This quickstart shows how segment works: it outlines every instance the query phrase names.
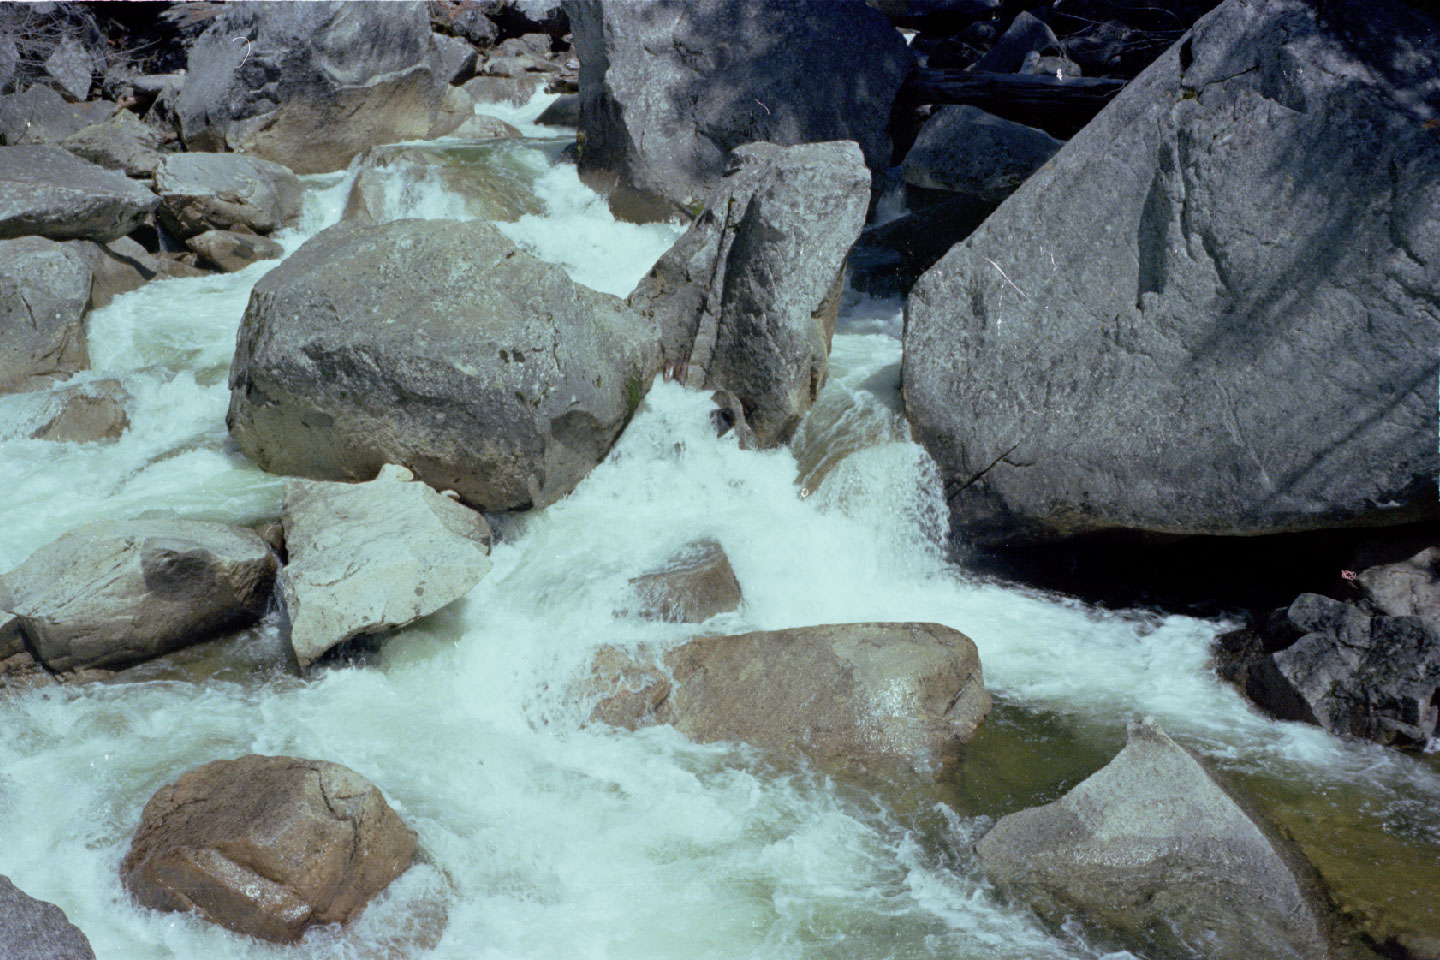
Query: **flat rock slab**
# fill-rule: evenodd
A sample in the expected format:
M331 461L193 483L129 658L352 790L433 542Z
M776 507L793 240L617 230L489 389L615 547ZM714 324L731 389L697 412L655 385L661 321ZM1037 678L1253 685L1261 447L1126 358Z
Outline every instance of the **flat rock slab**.
M85 935L69 921L62 909L53 904L33 898L21 891L6 877L0 875L0 955L7 960L95 960L95 955Z
M130 233L159 202L151 191L120 174L84 160L55 145L0 147L0 239L34 234L59 240L86 239L105 243Z
M89 366L84 320L92 289L92 252L40 237L22 237L0 241L0 394L37 388L55 379L64 379Z
M1131 725L1127 746L1106 766L1053 803L1004 816L977 844L976 852L988 878L1057 925L1078 916L1096 936L1163 956L1201 960L1322 960L1332 954L1322 929L1321 910L1276 844L1236 804L1192 756L1149 722Z
M294 942L311 924L344 922L411 865L417 838L386 802L380 791L357 773L338 764L298 758L252 755L205 764L158 791L147 804L121 871L124 885L140 904L159 910L195 910L208 920L240 933L280 943Z
M718 614L738 609L743 601L741 589L727 556L719 543L710 539L692 543L658 569L628 581L638 602L635 613L642 618L669 622L700 623Z
M407 469L390 465L372 482L355 484L294 481L288 483L282 517L289 559L281 575L281 587L292 624L291 642L301 666L308 665L330 648L353 637L398 628L429 614L466 595L489 571L489 527L482 516L415 480Z
M20 93L0 97L0 144L12 146L58 143L85 127L107 120L114 112L115 104L100 100L83 103L69 103L52 87L37 83Z
M227 154L175 154L163 158L155 168L155 188L161 199L158 216L165 227L184 239L206 231L240 225L264 234L294 223L300 215L303 189L297 175L280 164L258 158Z
M695 742L737 740L763 747L800 749L816 757L839 760L900 759L923 764L948 760L957 746L970 738L990 708L977 651L969 637L942 625L919 622L828 625L730 636L702 636L664 654L659 667L609 648L597 658L594 684L603 695L592 715L596 720L633 729L651 723L668 723Z

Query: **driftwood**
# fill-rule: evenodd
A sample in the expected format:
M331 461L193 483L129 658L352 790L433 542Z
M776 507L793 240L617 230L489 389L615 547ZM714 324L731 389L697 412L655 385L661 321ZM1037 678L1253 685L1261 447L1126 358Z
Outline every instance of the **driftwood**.
M954 70L922 69L914 75L901 95L916 104L948 104L971 105L1001 117L1043 129L1057 137L1068 138L1092 119L1126 83L1120 79L1079 77L1060 79L1045 75L978 73Z

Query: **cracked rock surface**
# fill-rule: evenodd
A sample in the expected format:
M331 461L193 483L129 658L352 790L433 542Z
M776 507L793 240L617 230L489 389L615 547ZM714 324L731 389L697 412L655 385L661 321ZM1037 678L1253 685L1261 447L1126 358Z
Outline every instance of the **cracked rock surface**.
M1342 526L1377 526L1434 516L1440 460L1435 447L1437 358L1440 354L1440 142L1434 133L1440 41L1419 14L1394 2L1329 4L1323 21L1301 0L1226 1L1132 83L1088 126L916 284L907 308L903 388L911 423L942 471L956 537L979 546L1032 543L1111 528L1165 534L1253 535ZM1391 56L1394 36L1411 37L1405 59Z
M141 905L161 910L194 910L210 921L240 933L282 943L296 940L310 924L343 923L410 866L418 838L389 806L378 789L354 771L334 763L292 757L251 755L232 760L219 760L194 769L158 791L147 804L121 870L125 887Z

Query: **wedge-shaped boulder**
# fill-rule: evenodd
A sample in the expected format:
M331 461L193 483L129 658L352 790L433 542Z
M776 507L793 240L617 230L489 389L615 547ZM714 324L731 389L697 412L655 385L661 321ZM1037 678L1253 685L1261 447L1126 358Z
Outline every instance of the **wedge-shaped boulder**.
M137 227L159 201L155 194L116 171L110 171L77 157L58 146L38 145L32 146L0 147L0 238L36 235L60 240L87 239L105 243L125 235Z
M96 960L87 937L69 921L63 910L54 904L33 898L17 888L7 877L0 876L0 955L9 960Z
M1256 535L1332 527L1381 526L1437 515L1436 364L1440 344L1440 144L1424 94L1440 67L1440 40L1430 20L1401 2L1342 0L1320 11L1302 0L1226 1L1119 94L1102 113L917 283L907 304L903 390L918 437L941 468L956 535L972 545L1023 544L1116 529L1162 534ZM1396 36L1414 37L1405 58L1392 55Z
M398 628L436 611L468 593L489 571L489 526L480 514L428 488L404 468L388 464L373 482L354 484L294 481L288 483L282 517L289 559L281 575L281 589L292 624L291 642L301 666L306 666L332 647L355 636Z
M1057 924L1079 916L1095 936L1161 956L1202 960L1319 960L1331 956L1318 901L1284 849L1244 813L1198 762L1152 723L1132 724L1127 745L1113 761L1053 803L1004 816L975 848L988 878L1003 890L1028 902L1044 917Z
M861 230L869 200L869 175L855 143L816 143L787 147L755 142L734 150L734 167L695 222L631 294L628 302L663 325L665 361L689 387L728 390L740 403L747 422L761 445L770 446L787 441L815 400L828 375L828 358L842 288L845 259Z
M93 270L87 252L37 236L0 241L0 394L35 388L53 379L64 379L89 365L83 319L91 292Z
M642 398L658 366L658 328L613 297L574 283L561 269L525 254L488 222L403 220L375 226L342 224L318 234L257 283L241 326L231 373L230 430L243 452L268 471L318 479L368 481L387 463L403 463L434 489L457 491L466 503L485 512L545 506L568 493L603 458Z
M256 533L219 523L170 519L101 521L78 527L33 553L25 562L0 579L0 609L15 614L31 650L52 671L67 671L89 667L117 667L157 656L225 629L257 620L268 604L276 568L274 555Z
M696 742L737 740L764 747L801 749L815 757L842 760L896 758L926 763L947 759L958 745L971 738L990 707L976 647L963 633L934 623L864 623L829 625L728 636L702 636L668 652L657 665L644 653L632 658L608 647L596 660L594 682L603 695L592 714L595 720L629 728L666 722Z
M373 785L352 770L335 763L297 758L252 755L205 764L161 789L148 802L121 869L124 886L141 905L160 910L190 910L233 931L280 943L295 941L310 925L345 922L410 866L417 839Z
M161 201L157 214L163 224L183 239L213 229L222 229L241 224L259 233L268 233L295 222L301 211L302 187L297 176L284 166L266 160L229 154L174 154L164 158L155 169L155 185Z
M743 599L741 589L727 556L719 543L712 540L701 540L690 544L658 569L646 573L629 581L636 600L636 614L642 618L671 622L700 623L718 614L738 609Z

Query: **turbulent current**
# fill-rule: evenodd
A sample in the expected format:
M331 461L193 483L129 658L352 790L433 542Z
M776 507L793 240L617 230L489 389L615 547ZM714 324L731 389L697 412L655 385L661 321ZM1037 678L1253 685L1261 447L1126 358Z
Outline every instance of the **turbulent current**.
M609 457L567 498L533 515L499 520L493 570L467 598L395 636L364 663L330 667L308 681L260 674L55 687L0 696L0 870L31 895L60 904L105 960L267 957L362 958L946 958L950 960L1129 957L1091 947L1076 929L1051 931L985 884L970 848L997 815L1052 799L1106 762L1123 741L1125 722L1145 715L1255 789L1312 857L1331 857L1357 885L1390 884L1411 911L1429 911L1440 826L1440 775L1424 761L1259 716L1212 675L1207 648L1224 623L1139 612L1114 612L977 578L945 559L938 477L925 452L910 440L899 399L900 303L851 296L840 316L827 387L789 449L752 453L712 434L707 396L657 382ZM869 783L741 745L692 745L665 726L634 733L584 723L590 706L578 688L596 646L679 643L695 628L646 622L627 614L627 581L701 536L721 542L744 590L744 607L706 626L724 632L865 620L941 621L974 638L997 707L952 779L880 777ZM246 462L226 437L227 370L250 289L274 261L224 276L155 282L90 315L91 378L118 377L131 395L128 431L115 443L69 444L24 439L35 397L0 397L0 571L83 521L158 512L244 523L277 515L282 483ZM266 945L192 918L137 908L121 888L119 866L145 803L157 788L205 761L257 752L342 762L372 780L419 836L419 860L350 926L314 929L294 948ZM678 236L680 227L619 224L557 157L559 143L533 138L496 149L529 179L543 212L500 227L517 242L588 284L623 296ZM288 252L339 217L351 176L310 177L303 225L280 238ZM464 204L421 176L404 184L387 216L464 216Z

